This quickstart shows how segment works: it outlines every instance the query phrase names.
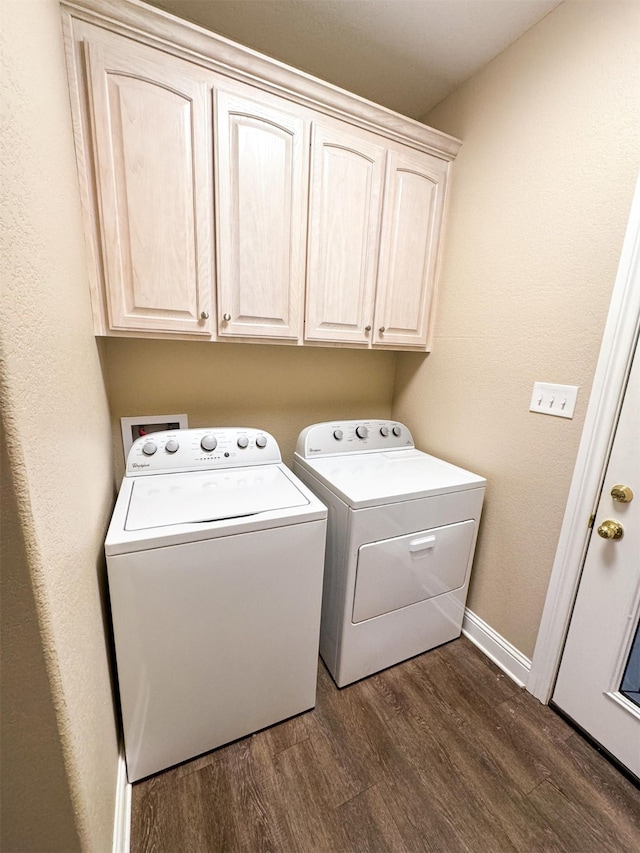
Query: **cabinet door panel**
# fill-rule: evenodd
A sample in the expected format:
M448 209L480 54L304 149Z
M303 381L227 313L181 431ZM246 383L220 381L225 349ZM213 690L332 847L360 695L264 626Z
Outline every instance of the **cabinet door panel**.
M209 124L207 120L207 88L204 82L191 78L184 63L139 44L129 43L125 46L87 44L91 110L96 153L99 212L102 227L105 280L110 329L119 330L162 331L210 335L210 324L203 321L200 315L211 313L212 269L211 259L212 213Z
M216 183L217 203L219 336L268 337L298 340L301 332L304 285L307 190L308 123L304 117L288 111L286 102L267 96L259 102L238 93L217 89L216 94Z
M433 156L416 152L391 151L388 160L379 265L374 336L374 344L427 347L430 311L433 299L448 163Z
M367 343L370 339L375 291L380 209L384 177L385 147L371 134L316 123L313 130L309 233L309 262L307 277L306 339Z

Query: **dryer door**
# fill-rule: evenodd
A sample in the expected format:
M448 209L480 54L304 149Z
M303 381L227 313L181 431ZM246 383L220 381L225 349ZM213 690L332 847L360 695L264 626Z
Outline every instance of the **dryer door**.
M475 519L363 545L359 548L352 620L357 623L459 588L465 584L475 529Z

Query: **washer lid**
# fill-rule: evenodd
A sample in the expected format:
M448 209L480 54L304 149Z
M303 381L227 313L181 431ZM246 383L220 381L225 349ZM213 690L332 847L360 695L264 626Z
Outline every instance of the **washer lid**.
M484 478L415 449L385 452L366 453L302 460L297 461L319 477L331 490L335 491L354 509L475 488L485 487L486 482Z
M256 466L230 469L158 475L136 479L132 486L125 524L126 532L174 525L215 521L253 515L274 510L308 505L309 501L278 466Z

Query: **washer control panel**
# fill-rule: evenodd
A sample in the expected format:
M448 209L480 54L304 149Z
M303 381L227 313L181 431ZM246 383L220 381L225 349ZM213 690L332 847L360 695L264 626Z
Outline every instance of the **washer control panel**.
M399 422L383 420L355 420L349 421L320 423L309 426L298 437L296 452L301 458L311 458L321 456L330 456L351 453L405 449L414 447L413 438L408 428Z
M205 428L154 432L136 440L129 451L125 476L135 476L152 474L250 466L279 463L281 459L279 447L273 436L261 430L250 428Z

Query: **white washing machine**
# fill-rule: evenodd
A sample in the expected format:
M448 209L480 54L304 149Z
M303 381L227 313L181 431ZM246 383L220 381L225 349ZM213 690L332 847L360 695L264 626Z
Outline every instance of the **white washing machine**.
M329 508L320 644L320 654L337 684L341 687L460 636L468 586L486 483L485 479L415 449L412 437L406 426L391 420L318 423L305 429L298 438L293 470Z
M159 432L137 440L132 447L105 544L128 775L131 782L314 707L315 701L327 508L282 464L278 445L271 435L257 430L233 428Z

